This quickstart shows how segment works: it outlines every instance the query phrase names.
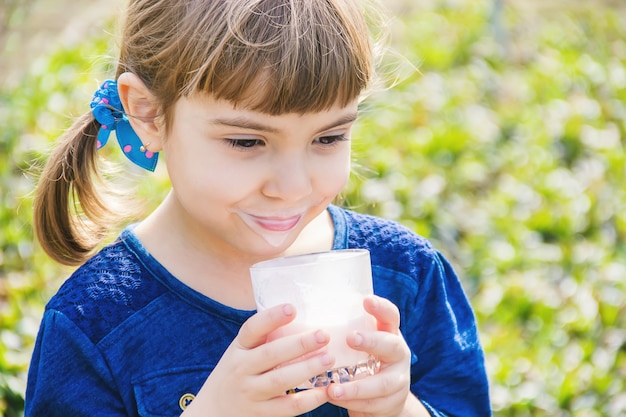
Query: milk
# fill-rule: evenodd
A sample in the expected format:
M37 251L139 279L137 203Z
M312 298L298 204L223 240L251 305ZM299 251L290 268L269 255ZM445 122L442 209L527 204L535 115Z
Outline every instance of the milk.
M311 330L324 329L330 336L330 340L325 349L335 358L335 363L334 367L342 367L355 365L360 362L367 360L370 355L366 352L355 350L349 347L346 341L346 337L356 331L361 332L368 332L376 330L376 321L373 316L363 311L364 312L347 322L336 324L326 324L322 326L316 326L312 324L297 322L293 322L284 326L269 334L267 340L268 342L285 336L301 333Z

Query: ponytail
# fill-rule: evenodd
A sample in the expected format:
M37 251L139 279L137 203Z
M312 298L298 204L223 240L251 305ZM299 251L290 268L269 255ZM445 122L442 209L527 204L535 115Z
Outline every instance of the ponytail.
M49 158L45 166L36 188L34 203L34 226L36 237L47 254L60 263L67 265L77 265L84 262L106 235L115 217L104 201L104 194L99 189L97 181L102 179L97 170L97 136L100 125L89 112L76 121L72 127L66 132Z

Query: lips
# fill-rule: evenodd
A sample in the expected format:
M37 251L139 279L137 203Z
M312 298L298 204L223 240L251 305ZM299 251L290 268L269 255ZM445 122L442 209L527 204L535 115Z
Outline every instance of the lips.
M258 232L275 232L282 233L291 231L297 226L303 217L302 213L294 214L266 215L260 215L243 212L238 212L238 214L249 227Z
M271 217L262 217L250 216L260 226L264 229L275 232L286 232L292 230L299 222L302 216L294 216L285 218Z
M245 212L236 212L249 228L264 239L268 243L272 246L277 247L282 245L293 230L296 229L303 217L303 214L296 214L262 215L252 214Z

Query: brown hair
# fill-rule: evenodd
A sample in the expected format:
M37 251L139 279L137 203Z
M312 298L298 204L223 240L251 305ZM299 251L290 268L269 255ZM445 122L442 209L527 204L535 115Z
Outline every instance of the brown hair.
M364 91L373 75L372 45L362 7L362 0L130 0L123 29L117 77L125 72L135 73L156 97L166 126L170 125L173 106L179 98L199 93L207 94L268 114L301 113L325 110L337 103L347 105ZM69 265L82 263L102 240L107 230L119 220L109 206L104 188L95 185L100 178L97 167L96 140L99 124L89 112L78 120L65 134L47 162L37 187L34 208L34 226L39 241L46 252L57 261Z

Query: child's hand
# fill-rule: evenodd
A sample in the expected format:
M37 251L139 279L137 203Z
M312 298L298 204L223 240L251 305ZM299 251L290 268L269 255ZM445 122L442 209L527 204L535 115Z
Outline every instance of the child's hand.
M410 393L410 351L399 330L400 318L397 307L388 300L375 296L367 297L364 303L365 310L377 318L378 326L378 332L370 332L356 333L348 337L348 344L355 349L368 352L380 360L381 365L378 373L363 379L342 384L333 384L327 388L331 403L348 409L351 417L394 417L407 415L424 416L429 415L416 398Z
M295 309L290 305L282 305L257 313L244 323L237 336L226 351L198 394L183 415L188 416L196 415L225 417L230 416L268 416L275 417L299 415L309 411L328 401L327 390L319 388L286 395L285 392L311 377L332 367L334 359L322 351L311 355L306 359L286 363L324 347L329 342L329 335L323 331L314 331L286 337L265 343L268 334L279 327L292 321L295 316Z

